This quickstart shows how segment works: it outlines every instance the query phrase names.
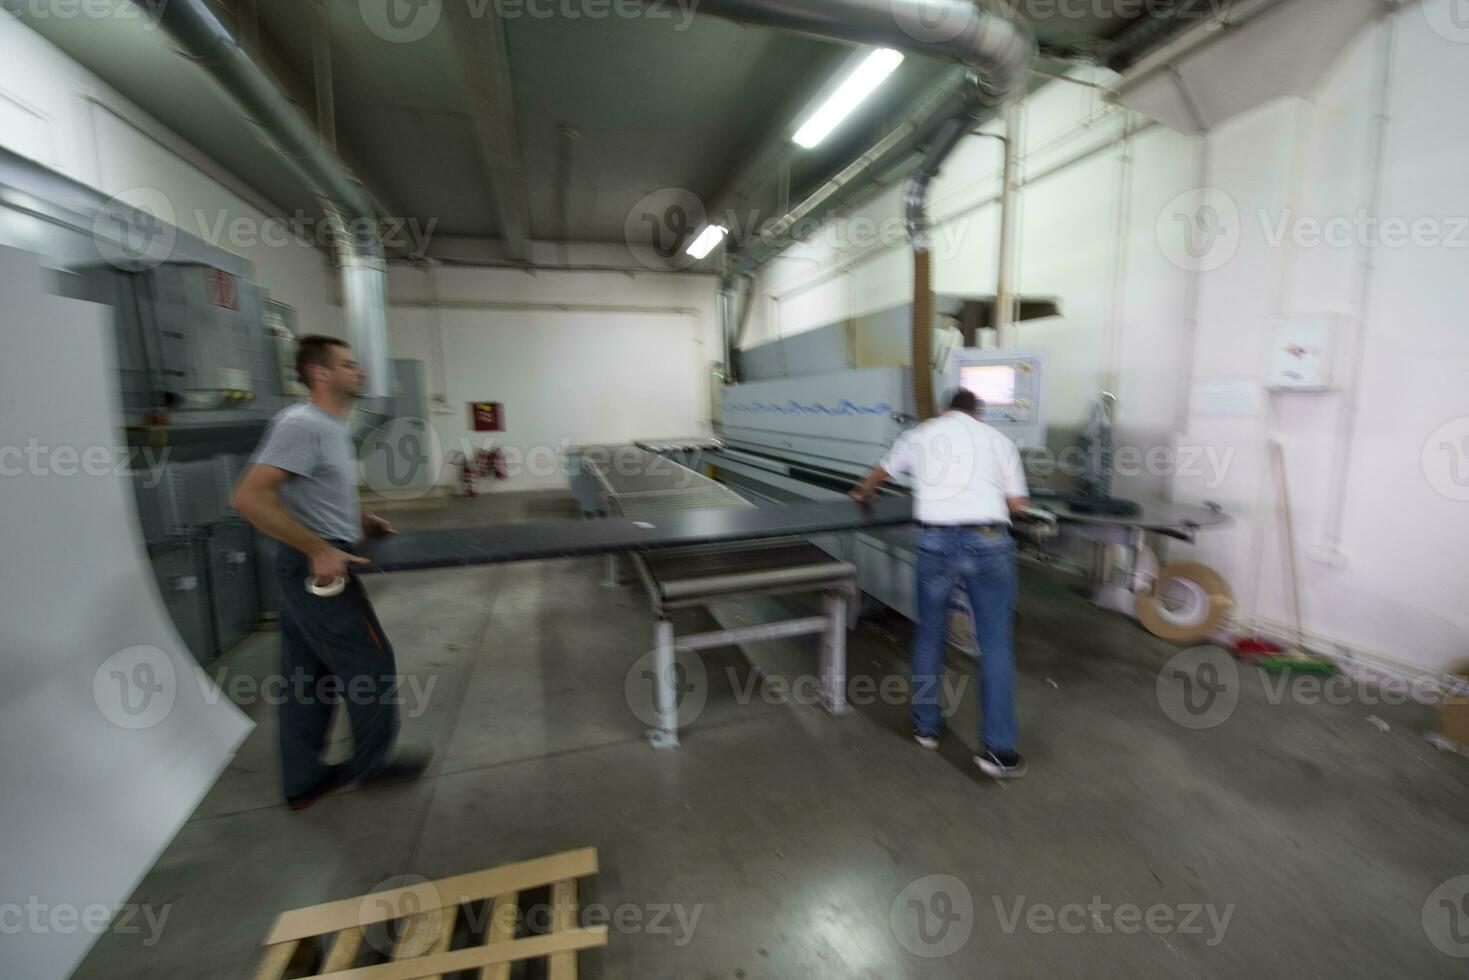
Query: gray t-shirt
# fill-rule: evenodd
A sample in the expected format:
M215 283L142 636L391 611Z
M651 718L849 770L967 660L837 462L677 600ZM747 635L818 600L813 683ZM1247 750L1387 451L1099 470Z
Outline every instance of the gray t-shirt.
M279 490L278 496L288 513L304 526L328 541L354 543L362 537L357 482L357 466L349 425L311 403L299 403L283 409L273 420L252 461L276 467L291 474Z

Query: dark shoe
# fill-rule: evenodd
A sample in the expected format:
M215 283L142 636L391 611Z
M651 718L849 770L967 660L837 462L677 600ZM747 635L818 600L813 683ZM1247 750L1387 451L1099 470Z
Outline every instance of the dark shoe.
M399 752L374 774L359 779L359 785L365 788L413 781L421 777L433 759L433 750L404 749Z
M987 775L996 779L1016 779L1026 774L1026 764L1019 754L1012 751L1004 752L986 750L974 757L975 764Z
M302 810L308 808L323 796L349 782L352 777L347 766L341 764L328 766L324 775L311 789L301 795L287 796L287 803L291 810Z

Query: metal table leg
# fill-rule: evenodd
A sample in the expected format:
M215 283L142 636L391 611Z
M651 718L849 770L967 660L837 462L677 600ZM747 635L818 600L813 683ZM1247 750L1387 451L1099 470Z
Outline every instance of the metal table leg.
M666 619L659 619L655 625L655 640L653 664L654 704L659 720L659 727L648 732L649 743L655 748L670 748L678 746L676 668L673 623Z
M821 636L820 661L820 701L831 714L843 714L847 709L845 692L846 678L847 597L839 593L828 593L822 598L828 626Z

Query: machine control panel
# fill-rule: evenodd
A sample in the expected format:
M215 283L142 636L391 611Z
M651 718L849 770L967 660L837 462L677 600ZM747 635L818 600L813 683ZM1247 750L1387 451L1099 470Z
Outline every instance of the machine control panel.
M983 421L1001 430L1021 448L1034 448L1044 445L1045 431L1042 410L1046 355L1044 351L1036 350L963 348L953 352L949 360L948 381L951 388L965 388L973 392L982 403L981 417Z

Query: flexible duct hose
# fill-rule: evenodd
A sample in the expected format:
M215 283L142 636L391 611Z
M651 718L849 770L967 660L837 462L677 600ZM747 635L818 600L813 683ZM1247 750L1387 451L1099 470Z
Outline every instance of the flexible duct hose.
M932 361L933 305L931 254L927 248L915 248L913 252L914 266L914 296L912 305L911 360L916 409L920 422L935 416Z

